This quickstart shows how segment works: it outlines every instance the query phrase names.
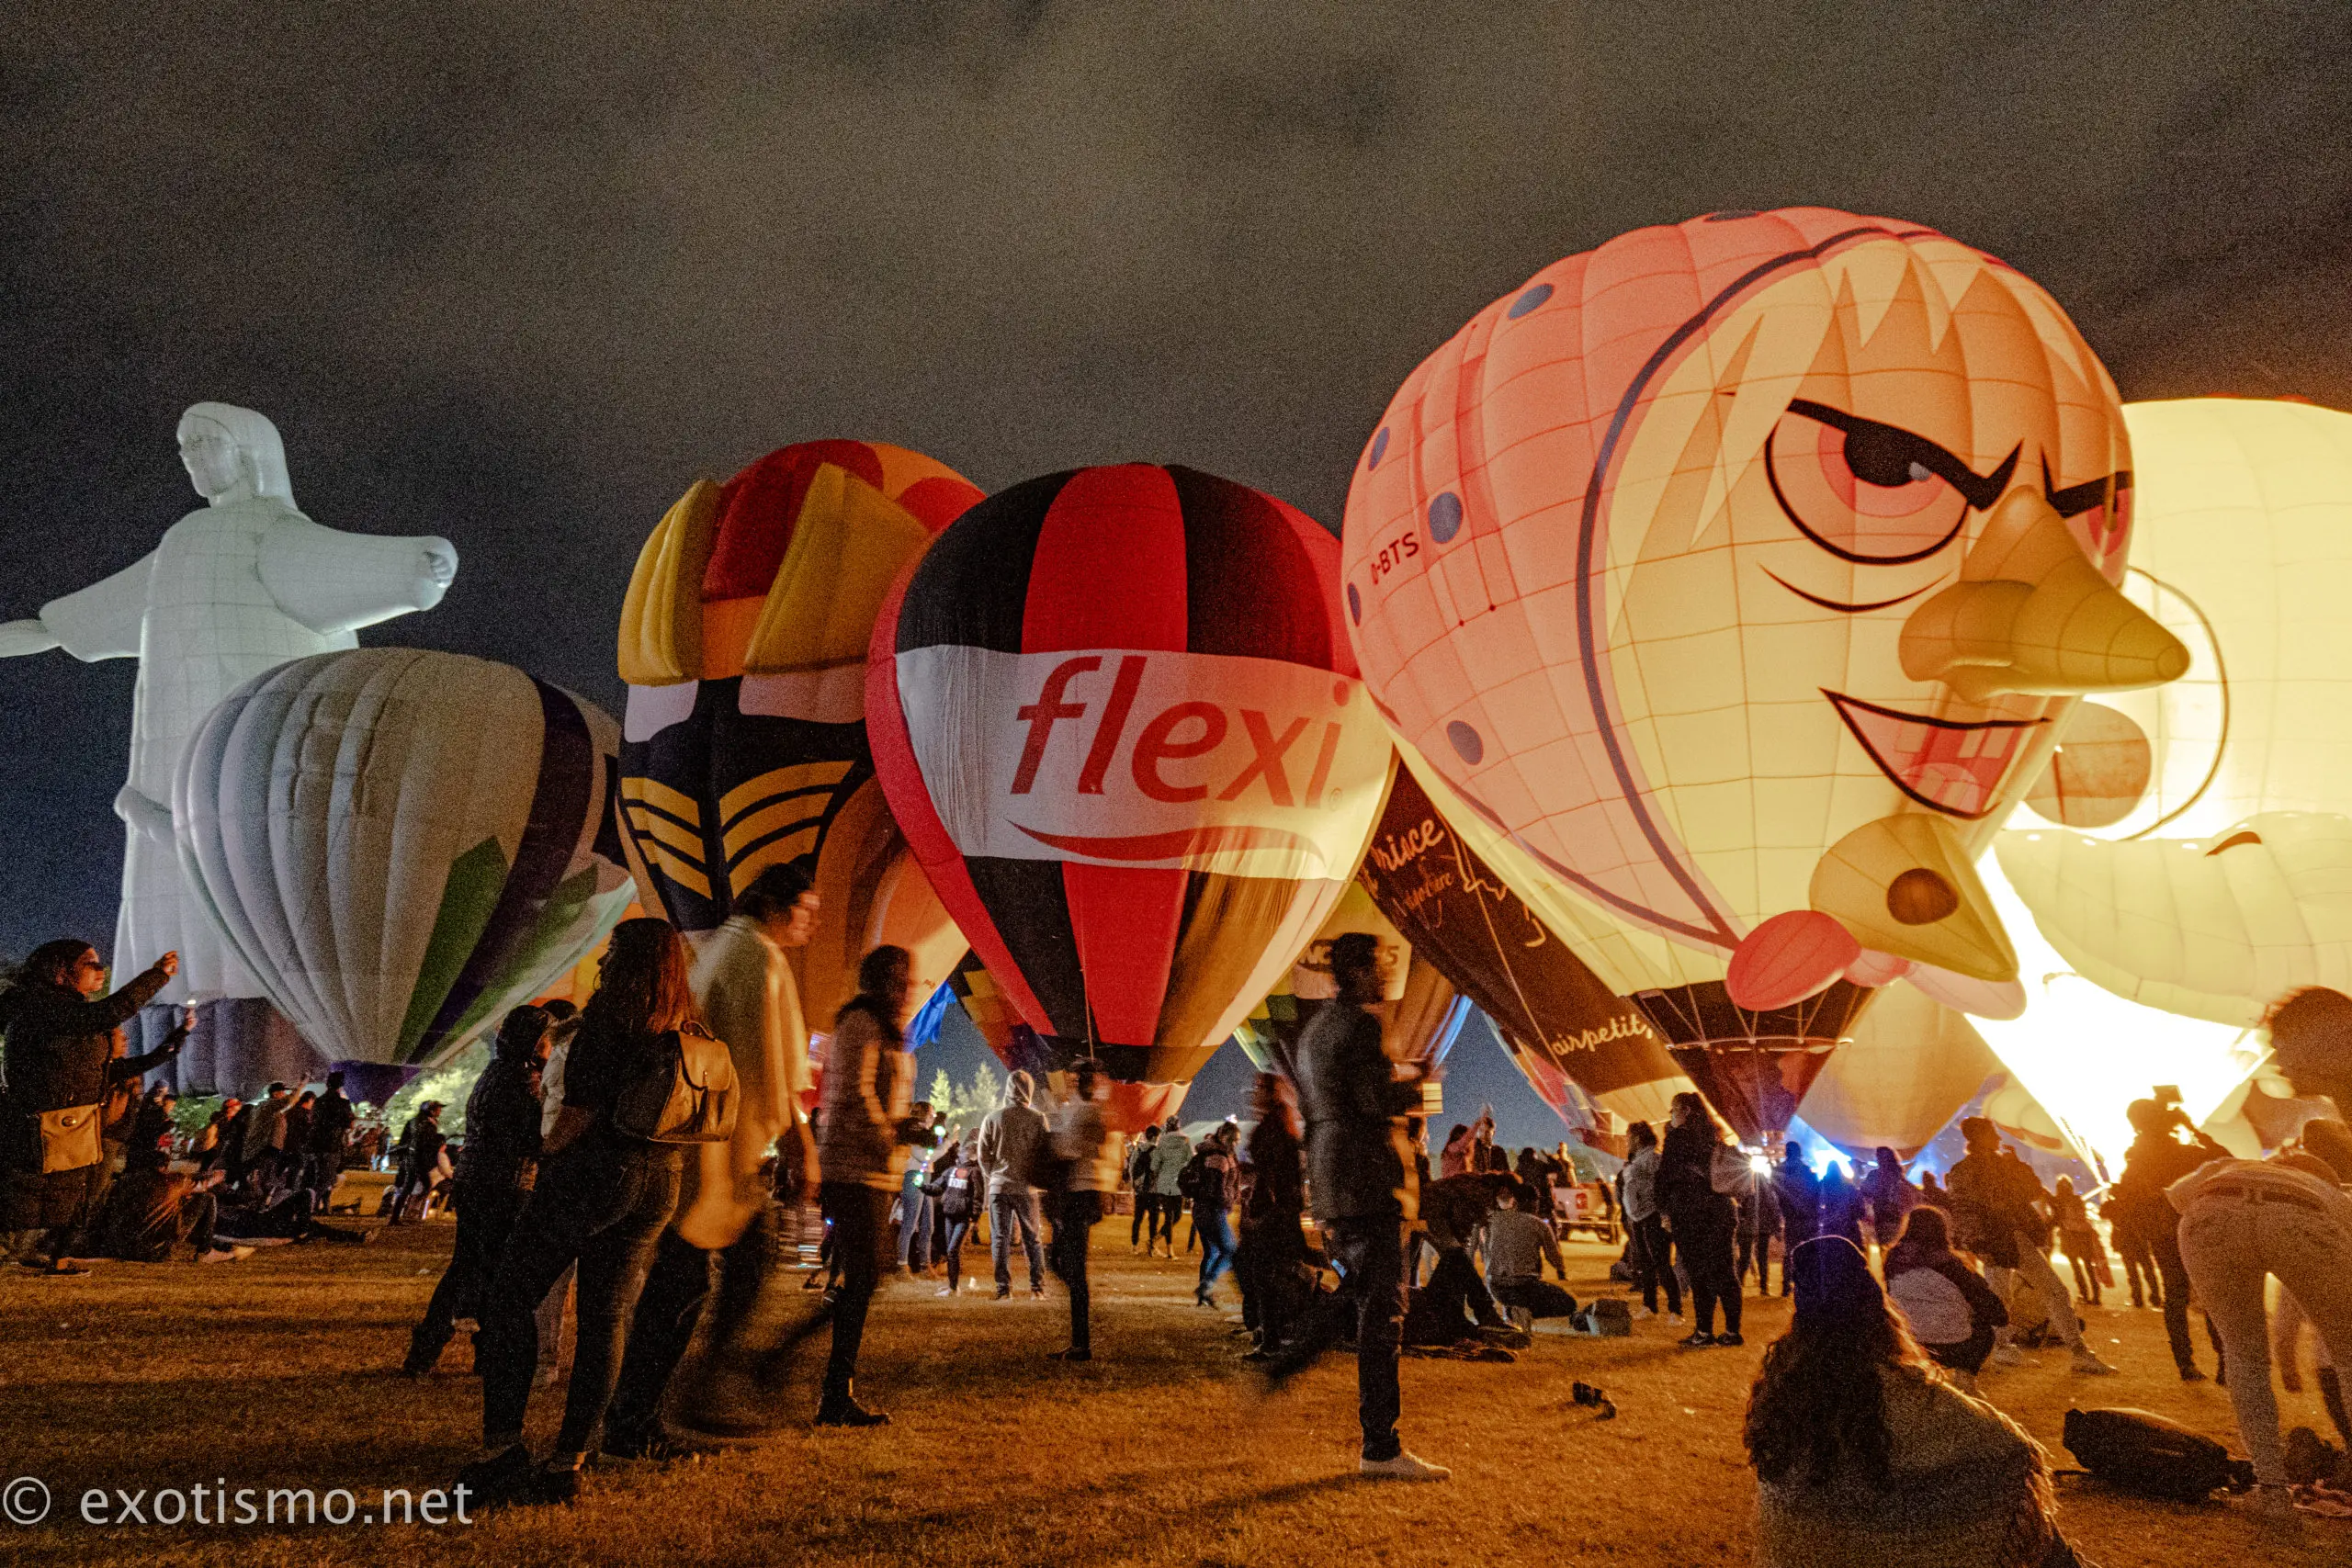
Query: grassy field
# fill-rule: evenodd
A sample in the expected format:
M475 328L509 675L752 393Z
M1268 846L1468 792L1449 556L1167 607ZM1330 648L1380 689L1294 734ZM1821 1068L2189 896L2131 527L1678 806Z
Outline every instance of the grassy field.
M871 1319L861 1393L897 1418L876 1433L797 1431L767 1446L667 1468L605 1468L574 1509L514 1512L467 1527L90 1527L75 1517L85 1489L346 1487L369 1509L379 1488L446 1485L476 1438L480 1403L459 1342L435 1381L413 1385L392 1372L450 1243L446 1224L391 1232L372 1248L280 1248L232 1267L105 1265L88 1280L0 1276L0 1476L40 1477L56 1498L47 1524L0 1528L0 1560L17 1563L538 1563L1171 1565L1623 1563L1662 1568L1746 1562L1754 1489L1736 1435L1759 1347L1786 1323L1782 1303L1752 1302L1746 1349L1682 1353L1662 1322L1617 1341L1541 1337L1514 1367L1408 1360L1405 1372L1407 1442L1457 1472L1448 1486L1368 1485L1354 1478L1352 1364L1335 1359L1277 1401L1260 1400L1236 1363L1227 1317L1191 1304L1189 1268L1132 1257L1123 1220L1096 1232L1096 1362L1067 1370L1044 1359L1066 1326L1062 1301L936 1300L928 1282L889 1286ZM2065 1529L2098 1564L2339 1564L2352 1560L2352 1526L2314 1523L2283 1541L2230 1506L2172 1506L2069 1489ZM2053 1448L2069 1402L2139 1404L2234 1441L2226 1393L2173 1377L2157 1314L2125 1310L2092 1314L2097 1343L2126 1375L2097 1382L2070 1377L2062 1352L1988 1379L1987 1393ZM1606 1386L1622 1415L1601 1424L1568 1398L1576 1378ZM1572 1247L1580 1295L1600 1290L1606 1255ZM560 1401L550 1392L534 1400L533 1433L545 1445ZM2285 1396L2289 1420L2325 1427L2315 1396Z

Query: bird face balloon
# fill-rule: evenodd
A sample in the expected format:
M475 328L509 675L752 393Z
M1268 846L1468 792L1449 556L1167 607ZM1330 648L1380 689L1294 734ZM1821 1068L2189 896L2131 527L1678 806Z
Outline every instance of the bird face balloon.
M758 873L775 863L797 863L810 874L820 899L817 931L807 946L790 950L807 1016L822 1024L850 995L855 961L877 941L909 946L926 987L944 982L964 947L911 861L875 784L864 719L865 660L876 612L899 571L982 492L940 463L903 448L854 441L818 441L780 448L747 467L724 487L699 480L667 514L643 548L628 592L619 637L619 671L630 688L622 750L623 818L632 863L652 901L689 933L715 929Z
M1777 1008L1820 990L1844 973L1878 984L1913 964L1989 983L2013 979L2015 957L1970 863L2047 754L2073 694L2170 680L2188 661L2179 643L2117 591L2130 528L2130 445L2109 377L2049 296L2002 263L1919 226L1813 209L1645 229L1555 265L1481 314L1408 379L1361 457L1348 501L1343 571L1352 634L1369 685L1397 731L1543 871L1621 919L1670 939L1652 985L1724 979L1743 1007Z

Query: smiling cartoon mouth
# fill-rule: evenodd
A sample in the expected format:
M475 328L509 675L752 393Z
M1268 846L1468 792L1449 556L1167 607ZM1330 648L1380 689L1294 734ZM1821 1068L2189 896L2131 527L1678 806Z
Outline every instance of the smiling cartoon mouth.
M1965 819L1979 819L1992 809L1998 788L2030 732L2048 721L2041 719L1962 722L1889 709L1824 689L1823 693L1874 763L1911 799L1934 810Z

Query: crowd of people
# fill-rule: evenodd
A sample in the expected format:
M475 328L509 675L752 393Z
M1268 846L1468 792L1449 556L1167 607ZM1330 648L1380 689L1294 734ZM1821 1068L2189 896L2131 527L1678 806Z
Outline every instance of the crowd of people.
M866 1320L892 1267L964 1289L964 1249L985 1224L996 1299L1013 1295L1017 1243L1034 1299L1053 1274L1068 1298L1064 1363L1094 1358L1089 1237L1122 1190L1132 1195L1131 1248L1170 1261L1198 1249L1193 1300L1211 1307L1232 1282L1250 1362L1274 1392L1338 1346L1355 1355L1363 1473L1428 1482L1449 1472L1405 1449L1397 1362L1409 1350L1506 1361L1547 1325L1606 1333L1567 1288L1556 1198L1576 1184L1566 1152L1502 1154L1487 1113L1428 1149L1421 1067L1389 1058L1377 1012L1389 959L1369 937L1330 944L1335 999L1308 1021L1287 1074L1260 1074L1250 1117L1188 1133L1173 1118L1123 1145L1105 1124L1102 1065L1070 1061L1050 1105L1024 1071L978 1124L947 1128L912 1095L912 961L895 946L869 952L815 1062L786 951L809 940L817 901L804 874L786 865L762 872L725 927L693 951L666 921L635 919L616 929L586 1007L524 1006L507 1014L469 1101L456 1157L430 1101L401 1131L386 1217L401 1224L439 1189L458 1219L452 1256L411 1339L404 1371L425 1377L470 1320L484 1443L460 1478L487 1504L568 1501L590 1456L652 1461L786 1428L803 1353L823 1337L815 1420L853 1429L888 1423L855 1383ZM1681 1094L1663 1130L1636 1123L1603 1210L1622 1218L1633 1316L1669 1314L1690 1350L1741 1347L1746 1285L1794 1299L1792 1325L1764 1354L1746 1427L1759 1484L1759 1561L1815 1564L1921 1560L2064 1565L2042 1451L1984 1397L1979 1377L2043 1343L2064 1346L2078 1374L2109 1376L2076 1313L2112 1281L2099 1224L2110 1227L2132 1305L2159 1309L2181 1378L2203 1380L2191 1319L2199 1313L2253 1460L2257 1508L2291 1514L2270 1373L2274 1356L2293 1382L2302 1325L2318 1334L2322 1399L2352 1446L2337 1368L2352 1346L2352 1128L2321 1119L2273 1160L2234 1159L2164 1099L2129 1107L2135 1135L2120 1179L2094 1195L2042 1181L1982 1117L1960 1123L1966 1152L1939 1184L1883 1148L1855 1179L1792 1140L1776 1164L1751 1156L1697 1093ZM71 1275L85 1256L230 1261L261 1242L369 1238L317 1218L357 1144L358 1115L334 1074L320 1092L279 1084L180 1134L169 1089L142 1087L186 1033L133 1055L122 1026L171 979L172 956L111 993L96 951L71 941L39 949L0 996L5 1240L20 1265ZM812 1197L825 1224L815 1302L781 1293L779 1217ZM550 1382L567 1294L575 1322L560 1429L544 1458L522 1441L532 1389Z

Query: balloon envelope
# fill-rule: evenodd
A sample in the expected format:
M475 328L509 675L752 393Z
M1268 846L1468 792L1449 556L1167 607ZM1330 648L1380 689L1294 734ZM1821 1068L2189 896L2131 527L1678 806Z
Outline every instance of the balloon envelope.
M926 554L876 627L869 703L876 763L892 808L931 881L1018 1015L1063 1053L1093 1053L1120 1081L1183 1085L1279 976L1340 896L1359 861L1391 765L1387 735L1363 697L1339 620L1336 540L1295 509L1245 487L1182 468L1127 465L1051 475L991 496L954 523Z
M644 545L628 592L619 636L619 671L630 686L622 751L623 815L631 863L649 895L684 931L714 930L758 873L775 863L794 863L811 875L820 900L813 939L789 952L808 1022L821 1031L853 992L856 960L880 941L910 947L925 988L944 981L964 946L910 857L875 784L864 717L865 666L876 613L894 579L980 491L923 455L873 442L818 441L778 448L720 486L697 480Z
M327 1057L380 1064L428 1063L458 1048L515 1005L553 984L611 929L635 896L609 818L618 727L594 705L507 666L450 653L368 648L302 659L246 682L211 711L182 759L174 811L183 864L211 919L266 987L270 1001Z

